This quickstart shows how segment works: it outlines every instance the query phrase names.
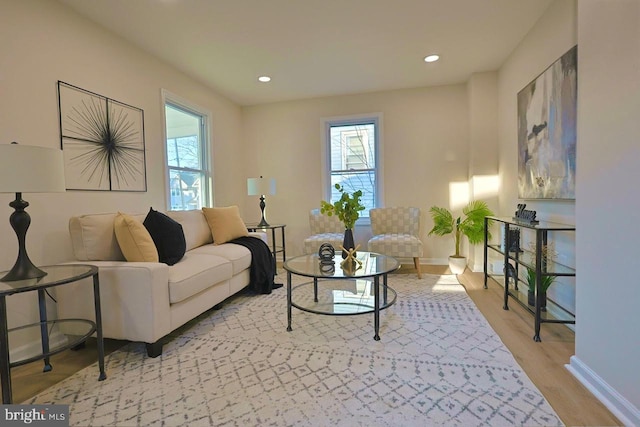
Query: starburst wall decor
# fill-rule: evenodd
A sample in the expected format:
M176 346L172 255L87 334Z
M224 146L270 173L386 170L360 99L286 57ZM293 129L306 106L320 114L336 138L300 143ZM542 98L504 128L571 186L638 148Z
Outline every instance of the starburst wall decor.
M58 99L59 103L61 146L63 150L67 190L130 191L146 191L145 143L144 134L144 112L140 109L66 83L58 80Z

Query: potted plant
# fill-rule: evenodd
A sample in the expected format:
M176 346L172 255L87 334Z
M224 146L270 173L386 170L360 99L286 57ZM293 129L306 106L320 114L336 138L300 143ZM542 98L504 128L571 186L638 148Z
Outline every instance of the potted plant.
M335 188L341 193L341 198L332 204L325 201L321 201L321 205L320 212L329 216L336 215L343 223L345 227L345 233L343 246L346 250L355 248L353 233L353 228L359 216L359 212L365 209L365 206L361 203L362 191L358 190L350 194L339 184L335 184ZM347 254L343 249L341 257L346 258Z
M433 206L430 210L434 225L428 235L434 234L439 236L443 236L449 234L453 234L455 245L455 253L449 257L449 267L453 274L462 274L466 266L466 258L460 254L461 237L466 236L470 244L473 245L480 243L484 240L484 218L494 214L484 201L470 201L462 210L464 220L461 215L454 219L453 215L449 209Z
M527 274L526 278L528 286L528 304L535 307L536 299L536 281L537 277L535 269L527 267ZM543 275L541 278L541 310L546 312L546 293L548 289L555 280L555 276L551 276Z
M535 269L527 267L527 272L526 279L528 286L528 304L535 307L536 299L536 281L537 277ZM546 311L546 294L548 289L555 280L556 276L543 275L541 278L541 292L542 296L541 301L541 310ZM541 247L542 262L546 265L547 260L552 260L556 258L557 253L552 242L549 243ZM532 252L535 252L535 246L530 242L529 247Z

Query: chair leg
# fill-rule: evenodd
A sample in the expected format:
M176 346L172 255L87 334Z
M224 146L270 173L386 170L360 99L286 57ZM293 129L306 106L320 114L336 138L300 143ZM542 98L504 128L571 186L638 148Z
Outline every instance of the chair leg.
M415 269L417 270L417 275L420 280L421 278L420 260L419 257L413 257Z

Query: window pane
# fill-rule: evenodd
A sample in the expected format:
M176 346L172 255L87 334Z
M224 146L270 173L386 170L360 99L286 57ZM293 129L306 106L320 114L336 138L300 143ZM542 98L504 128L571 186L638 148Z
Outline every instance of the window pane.
M340 194L335 188L335 184L340 184L347 192L352 193L358 190L363 191L362 201L367 210L360 212L360 217L369 217L369 209L376 207L377 195L377 176L376 153L376 123L368 120L362 122L345 124L338 123L329 125L329 133L331 192L331 202L334 202L340 198Z
M203 174L195 172L187 172L174 169L170 169L170 198L171 196L170 207L171 210L189 210L202 208L203 192L203 186L204 178Z
M194 110L165 101L166 133L167 137L166 144L166 150L168 173L169 198L168 209L175 210L184 210L199 209L203 206L209 206L209 178L206 143L205 119L203 115Z
M334 202L340 198L341 194L335 188L336 183L341 185L347 192L352 193L358 190L362 190L363 194L361 202L367 208L359 213L361 217L369 217L369 210L375 207L376 194L375 175L375 171L364 171L362 172L352 172L348 173L332 172L331 177L331 184L332 188L331 197L331 202Z
M168 165L174 167L196 169L201 169L201 162L200 147L197 135L192 135L190 136L168 139L167 144L167 153Z
M330 130L331 146L331 171L357 169L373 169L376 167L375 150L375 125L370 123L368 124L364 124L331 126Z

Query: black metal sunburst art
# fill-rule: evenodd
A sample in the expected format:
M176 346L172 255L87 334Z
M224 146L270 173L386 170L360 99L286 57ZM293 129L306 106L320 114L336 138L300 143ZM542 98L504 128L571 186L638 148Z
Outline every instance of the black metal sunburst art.
M67 189L72 190L136 191L146 191L146 179L144 133L144 119L142 110L59 81L58 86L60 117L61 140L65 161L65 170Z

